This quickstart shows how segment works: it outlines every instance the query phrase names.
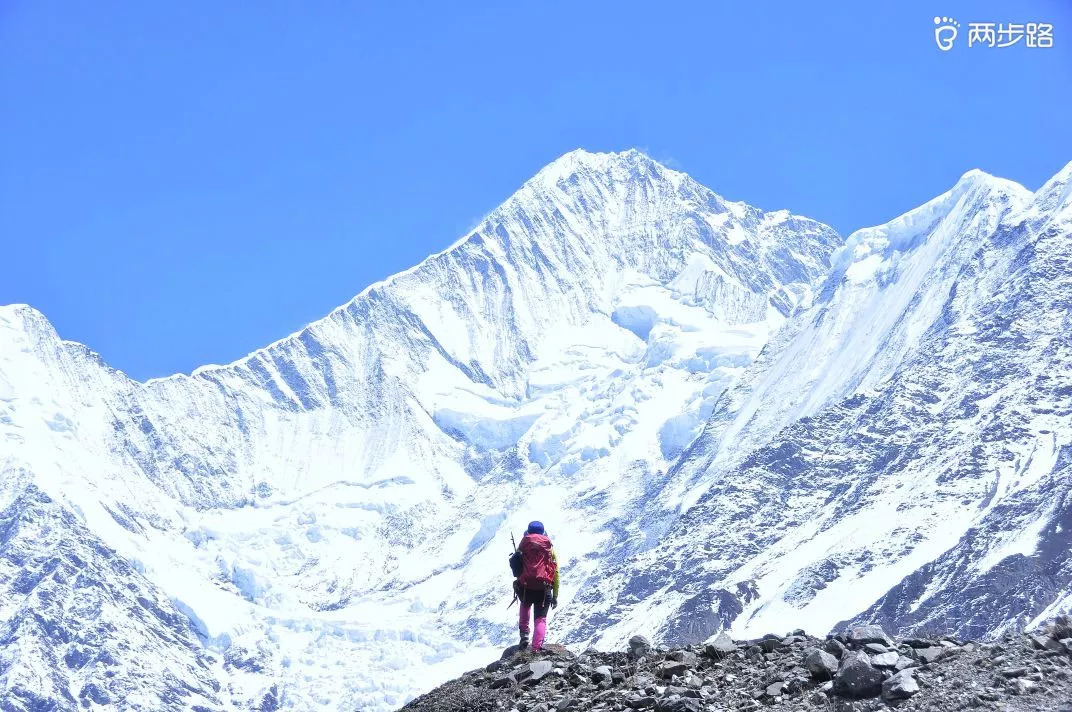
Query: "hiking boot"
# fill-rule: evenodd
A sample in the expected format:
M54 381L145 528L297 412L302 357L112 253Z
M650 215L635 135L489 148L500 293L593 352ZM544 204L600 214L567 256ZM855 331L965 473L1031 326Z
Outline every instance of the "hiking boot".
M519 649L524 649L528 648L529 644L529 638L527 633L521 633L519 641Z

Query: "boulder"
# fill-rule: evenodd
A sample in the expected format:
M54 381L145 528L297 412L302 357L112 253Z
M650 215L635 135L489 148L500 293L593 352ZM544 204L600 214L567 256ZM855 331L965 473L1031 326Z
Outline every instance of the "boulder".
M949 652L948 649L938 646L932 646L925 648L918 648L914 650L916 658L923 663L929 664L934 663L948 656Z
M770 697L777 697L782 695L785 683L780 681L772 683L766 687L765 694Z
M933 641L917 638L907 638L902 641L904 645L914 648L924 648L931 647L934 645Z
M846 638L849 645L853 647L862 647L869 643L878 643L889 647L893 647L894 643L881 627L876 625L863 625L851 628L847 631Z
M837 658L840 659L847 650L846 646L837 639L832 638L827 640L823 643L823 649Z
M839 696L857 699L874 697L882 693L883 674L871 665L869 658L863 651L849 652L842 660L838 671L834 678L833 692Z
M914 659L901 655L900 654L894 666L895 671L900 671L906 669L916 667L919 663Z
M551 672L553 668L552 662L547 660L541 660L530 663L527 667L530 674L526 676L526 683L532 683L537 682Z
M886 652L881 654L871 656L871 663L874 667L885 668L891 668L895 667L900 656L895 652Z
M817 680L831 680L837 671L839 666L837 658L824 650L814 649L806 655L804 662L805 666L812 677Z
M677 650L670 653L666 658L669 660L686 663L691 666L695 666L697 662L697 656L693 653L687 650Z
M1044 634L1033 634L1029 636L1035 646L1041 649L1055 651L1064 652L1064 647L1060 641L1054 637Z
M656 673L663 678L670 678L676 675L683 675L689 671L690 667L688 663L677 661L665 661L656 668Z
M592 677L597 682L601 682L605 681L608 682L612 681L613 673L612 669L607 664L596 668L593 673Z
M762 648L763 652L770 653L782 645L782 638L776 635L770 634L766 634L757 644Z
M1072 639L1072 617L1066 615L1062 615L1057 617L1049 629L1050 635L1055 639L1059 640Z
M887 700L893 700L906 699L913 696L921 690L911 670L904 670L895 674L886 680L881 685L881 693L883 698Z
M882 654L887 652L890 650L885 645L878 643L868 643L864 645L864 650L870 654L875 655Z
M719 659L724 658L737 651L737 645L725 632L721 632L714 640L705 646L705 654L712 658Z
M651 644L649 639L642 635L634 635L628 640L629 652L633 657L640 657L646 655L651 652Z
M516 683L516 680L512 673L495 679L488 685L492 689L498 689L508 687Z

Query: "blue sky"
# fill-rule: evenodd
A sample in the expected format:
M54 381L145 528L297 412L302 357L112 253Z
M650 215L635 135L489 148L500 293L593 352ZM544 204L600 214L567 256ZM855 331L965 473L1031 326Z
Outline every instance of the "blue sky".
M571 149L616 150L634 147L689 173L721 195L769 209L786 208L827 222L842 232L888 220L945 190L973 166L1036 187L1072 158L1072 4L1061 0L938 0L880 3L720 2L543 2L433 3L292 2L80 3L10 0L0 7L0 303L29 303L46 313L63 337L87 343L113 365L141 379L233 360L320 317L369 285L447 246L550 160ZM970 22L1048 22L1054 25L1053 49L964 47L941 53L933 41L935 14Z

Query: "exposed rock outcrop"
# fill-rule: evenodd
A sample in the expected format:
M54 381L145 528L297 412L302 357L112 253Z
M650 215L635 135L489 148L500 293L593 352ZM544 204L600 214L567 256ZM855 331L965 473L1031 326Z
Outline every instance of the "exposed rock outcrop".
M822 641L798 631L788 636L768 635L754 641L731 641L723 634L712 644L667 650L634 645L625 653L586 651L579 656L558 645L537 653L512 649L485 669L473 671L410 702L404 709L410 712L542 712L650 710L654 712L748 711L768 708L776 710L836 710L840 712L864 712L888 709L928 712L975 709L1016 712L1039 711L1072 712L1072 638L1067 617L1062 617L1046 628L1027 635L1008 635L994 643L980 644L947 636L895 640L876 626L856 627Z

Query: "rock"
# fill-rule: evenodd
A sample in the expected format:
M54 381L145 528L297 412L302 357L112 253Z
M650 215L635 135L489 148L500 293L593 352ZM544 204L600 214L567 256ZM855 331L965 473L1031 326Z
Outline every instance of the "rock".
M793 630L790 635L793 636L806 637L806 633L804 629L798 629Z
M812 677L817 680L831 680L838 670L838 661L833 654L818 649L814 649L806 655L804 662L805 666Z
M1072 639L1072 617L1065 615L1059 615L1049 629L1049 633L1054 639L1062 641L1066 639Z
M760 640L758 644L765 653L770 653L782 645L782 641L781 637L771 634L767 634Z
M610 682L613 676L613 672L610 666L604 665L596 668L593 673L593 678L598 682L606 681Z
M555 709L559 712L566 712L572 709L576 706L573 699L568 696L562 698L556 705Z
M833 691L839 696L858 699L874 697L880 694L882 690L883 674L872 666L867 655L861 651L848 653L842 660L838 671L834 678Z
M834 656L839 659L843 656L847 649L845 645L836 639L830 638L823 643L823 649Z
M819 707L826 707L829 699L827 695L823 691L815 690L808 696L807 700L811 705Z
M685 650L677 650L670 653L667 657L668 660L671 660L685 663L691 666L695 666L697 662L697 656L692 652Z
M846 635L848 644L854 647L861 647L869 643L878 643L889 647L893 647L894 643L881 627L876 625L864 625L854 627L848 630Z
M546 660L534 661L527 666L530 673L525 681L527 683L536 683L552 671L553 665L551 661Z
M1029 636L1034 644L1040 649L1055 651L1064 652L1064 645L1057 639L1048 635L1036 635L1038 634Z
M694 698L670 698L657 701L655 708L656 712L700 712L701 708L701 704L699 700Z
M938 646L923 648L919 648L914 651L917 659L924 663L930 664L939 661L948 655L948 650Z
M722 659L737 651L737 645L725 632L721 632L714 640L705 646L705 654L710 657L717 659Z
M883 698L887 700L893 700L906 699L918 693L920 690L919 686L911 670L904 670L895 674L886 680L881 685L881 693Z
M640 657L646 655L651 652L651 644L649 639L642 635L634 635L628 640L629 652L633 657Z
M1033 691L1037 686L1037 682L1023 678L1018 678L1014 680L1012 692L1019 695L1027 694Z
M1066 652L1072 655L1072 637L1064 638L1059 641L1064 647Z
M864 650L870 654L877 655L886 653L890 650L886 646L879 643L868 643L864 645Z
M625 701L628 706L634 709L644 709L654 707L657 701L655 697L649 695L631 698Z
M901 641L906 645L913 648L923 648L932 647L933 643L934 642L923 639L915 638L908 638Z
M1005 668L999 671L999 674L1006 678L1015 678L1027 675L1030 671L1027 667L1021 666Z
M918 666L918 662L911 658L901 655L900 654L893 668L898 671Z
M490 683L489 687L492 689L499 689L511 686L516 683L516 679L512 673L504 676L497 678Z
M784 682L774 682L766 687L765 694L770 697L777 697L782 695L785 684Z
M871 656L871 663L874 667L885 668L894 668L900 656L895 652L886 652L881 654Z
M688 663L676 661L667 661L660 664L656 669L656 673L663 678L670 678L676 675L682 675L689 671L690 667Z

